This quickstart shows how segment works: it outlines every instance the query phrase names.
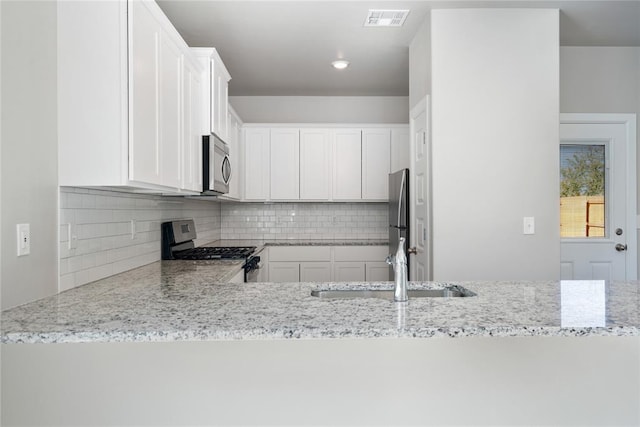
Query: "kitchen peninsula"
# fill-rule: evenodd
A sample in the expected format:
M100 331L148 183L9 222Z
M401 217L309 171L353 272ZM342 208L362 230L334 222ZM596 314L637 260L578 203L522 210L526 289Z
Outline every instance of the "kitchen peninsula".
M86 425L300 424L543 425L637 425L640 420L640 296L637 283L473 282L459 284L477 295L463 298L415 298L405 305L377 299L323 300L310 295L313 289L390 288L391 283L281 283L234 284L217 282L234 273L233 262L181 262L161 261L2 313L2 343L3 419L9 425L81 424ZM411 288L439 288L445 283L411 283ZM29 401L43 407L34 412Z

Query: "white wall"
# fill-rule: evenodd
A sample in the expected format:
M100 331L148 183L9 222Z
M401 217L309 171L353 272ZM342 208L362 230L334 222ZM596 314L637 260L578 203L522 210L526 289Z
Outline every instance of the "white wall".
M432 10L431 32L432 38L433 224L434 280L466 280L557 279L559 275L558 141L559 89L559 10L529 9ZM536 235L522 235L524 216L535 216Z
M57 158L56 19L56 3L47 1L1 1L1 24L2 86L2 134L1 195L2 199L1 240L2 309L54 294L57 290L57 220L58 200L57 177ZM29 223L31 231L31 254L20 258L16 257L16 227L17 223Z
M411 110L428 94L431 93L431 55L430 22L430 13L418 30L411 42L409 48L410 67L409 84L409 104Z
M230 102L235 110L245 123L409 123L409 102L408 97L376 96L237 96L230 96Z

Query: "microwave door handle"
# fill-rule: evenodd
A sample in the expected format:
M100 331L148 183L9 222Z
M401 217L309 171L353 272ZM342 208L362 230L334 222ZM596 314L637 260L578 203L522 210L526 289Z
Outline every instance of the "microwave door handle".
M222 175L223 181L224 181L226 185L230 180L232 171L231 172L231 167L229 158L230 157L226 156L225 157L222 164Z

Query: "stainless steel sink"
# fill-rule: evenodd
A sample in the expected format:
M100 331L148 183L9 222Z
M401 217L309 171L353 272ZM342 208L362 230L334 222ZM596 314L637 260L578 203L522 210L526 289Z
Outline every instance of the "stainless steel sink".
M358 290L313 290L310 295L316 297L323 299L345 299L368 298L374 298L394 300L394 290L378 290L360 289ZM456 288L408 290L409 299L416 298L431 298L466 297L475 296L475 293L460 287L454 287Z

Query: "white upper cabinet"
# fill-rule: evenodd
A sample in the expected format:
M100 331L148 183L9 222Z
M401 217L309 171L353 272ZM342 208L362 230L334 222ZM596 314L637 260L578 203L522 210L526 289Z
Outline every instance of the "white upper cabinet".
M183 55L178 46L168 36L162 35L160 39L160 58L159 91L161 95L159 107L160 151L161 164L160 168L162 180L161 184L168 187L181 188L181 154L182 142L181 138L182 102L182 77Z
M331 136L333 152L333 200L357 200L361 199L362 172L362 150L361 137L362 133L360 129L336 129L331 131Z
M58 20L58 96L59 184L65 186L95 186L118 187L133 190L193 194L197 192L185 168L188 163L184 140L193 105L187 106L185 58L192 53L155 1L141 0L137 1L89 2L57 2Z
M218 53L215 48L192 48L192 52L195 54L205 70L203 81L203 102L202 106L203 120L203 134L215 134L222 140L226 142L229 136L228 109L228 83L231 77L227 70Z
M228 138L227 142L229 151L229 157L231 165L231 175L229 183L229 190L225 197L226 198L237 200L241 198L241 191L240 193L243 161L241 161L242 157L240 148L241 144L241 130L242 122L233 109L229 106L228 123Z
M331 145L329 139L329 129L300 129L300 200L329 200L331 195Z
M245 161L244 199L252 201L259 201L268 200L269 196L269 183L270 175L269 171L270 147L270 130L262 128L246 128L244 131L244 157Z
M243 200L304 201L388 201L388 175L390 171L390 164L392 133L397 131L397 146L402 147L408 134L408 126L392 125L386 127L350 128L337 125L321 128L304 127L290 128L277 125L249 125L246 129L244 144L245 154L245 195Z
M362 199L367 200L375 200L384 201L388 200L388 175L390 171L390 157L391 135L390 129L379 128L371 129L363 129L362 134Z
M201 105L202 85L201 77L202 73L198 64L189 58L185 58L183 81L183 117L182 162L182 188L198 192L202 192L202 151L201 118L200 109Z
M297 129L271 129L271 136L270 163L270 200L295 200L300 198L300 131Z
M131 36L129 41L131 65L130 76L130 112L129 153L130 157L129 170L129 180L161 185L163 180L160 174L161 164L160 134L158 113L160 85L160 40L164 39L161 25L149 10L149 4L144 2L131 2L130 6Z
M212 58L211 78L212 82L215 86L213 91L212 114L212 124L211 133L215 134L225 142L229 135L228 112L228 83L232 79L224 64L216 51Z

